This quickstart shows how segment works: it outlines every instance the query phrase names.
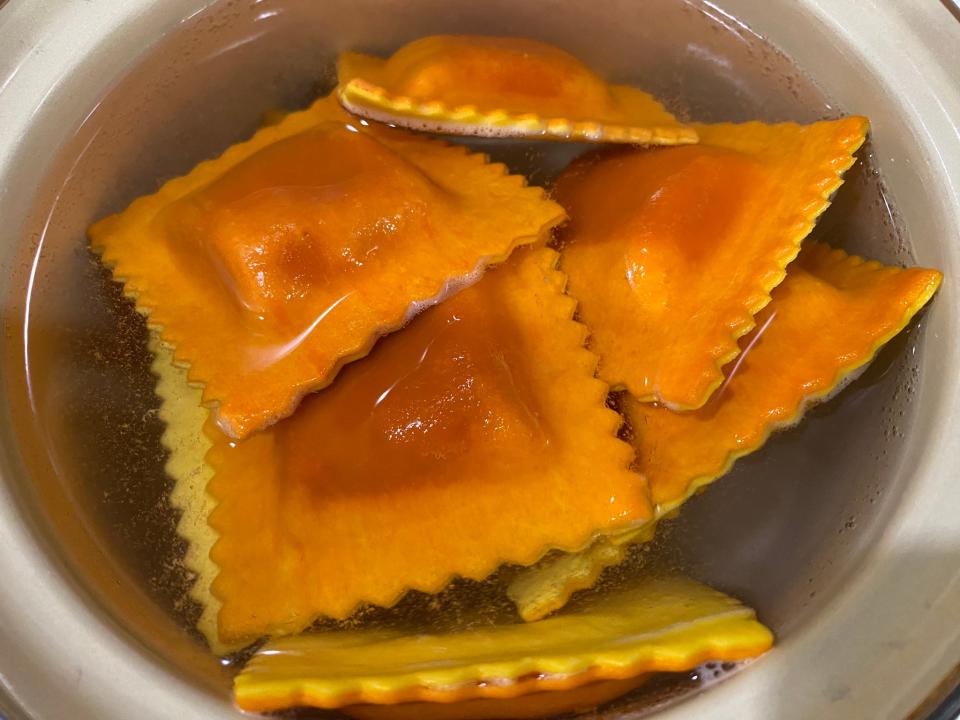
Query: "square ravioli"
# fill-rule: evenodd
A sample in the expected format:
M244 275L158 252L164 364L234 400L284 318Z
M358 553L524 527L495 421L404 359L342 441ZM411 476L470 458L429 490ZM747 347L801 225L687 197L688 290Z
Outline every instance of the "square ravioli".
M771 433L798 423L808 407L835 395L869 363L881 347L903 329L936 292L943 276L933 269L888 267L812 242L788 269L785 281L773 291L772 302L758 315L758 327L739 341L743 352L726 370L726 381L702 409L682 413L626 395L621 404L631 429L631 441L637 451L637 466L648 480L658 519L675 511L693 494L726 473L737 459L760 449ZM642 532L601 539L584 552L545 559L541 564L521 572L507 591L525 619L535 620L562 606L574 591L592 584L604 568L622 562L628 543L647 541L654 531L652 525Z
M801 243L839 185L867 129L866 118L852 117L804 126L793 124L696 125L702 144L694 146L593 153L574 162L558 179L555 193L572 218L559 234L563 269L569 276L569 292L578 300L580 317L591 330L591 348L600 355L600 376L616 389L625 389L642 401L656 401L678 410L699 408L723 381L722 366L738 355L737 339L754 327L754 317L769 301L771 290L783 279L786 265L796 257Z
M184 176L167 182L156 194L136 200L127 210L96 223L90 230L91 244L166 343L174 347L177 362L189 366L189 380L204 385L203 399L223 431L239 439L292 413L304 395L328 385L343 364L367 354L379 336L398 328L420 309L438 301L456 287L475 282L487 264L503 261L516 246L533 242L565 217L562 209L520 178L464 149L397 130L365 124L344 112L334 98L323 98L306 111L291 114Z
M437 592L454 576L483 579L503 563L532 564L550 549L581 550L599 533L620 533L647 523L653 514L644 478L628 469L634 453L618 436L619 416L604 405L608 387L594 376L596 357L583 347L586 329L572 319L575 302L563 294L564 276L555 269L557 254L548 248L520 249L509 262L489 272L480 282L418 316L407 328L382 340L370 356L347 367L333 385L305 400L295 415L243 441L232 442L208 424L206 464L212 477L204 489L198 482L176 495L181 506L206 507L205 489L216 505L205 524L181 524L181 531L198 547L213 545L204 567L195 567L203 583L212 584L216 627L207 613L205 631L218 644L234 647L263 635L298 632L320 617L345 618L362 602L390 606L408 589Z
M463 135L663 145L696 143L696 130L677 121L653 96L633 87L608 83L568 52L543 42L525 38L439 35L422 38L403 46L387 60L352 52L342 54L338 62L338 96L346 108L358 115L414 129Z
M744 353L728 368L725 382L703 409L682 413L627 397L622 408L634 431L633 441L660 515L673 511L697 490L726 473L735 460L759 449L772 432L797 424L809 406L834 396L872 360L881 347L901 331L934 295L943 277L936 269L887 267L818 243L809 244L790 268L782 285L774 291L772 303L758 316L758 328L740 341Z

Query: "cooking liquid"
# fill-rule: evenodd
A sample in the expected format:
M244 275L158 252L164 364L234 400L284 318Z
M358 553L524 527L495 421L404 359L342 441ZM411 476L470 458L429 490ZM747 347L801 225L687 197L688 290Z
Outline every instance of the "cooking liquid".
M11 370L11 389L21 396L22 430L37 499L70 566L99 602L156 652L184 672L224 692L210 656L184 645L180 628L191 632L200 611L187 594L192 578L182 565L185 545L175 532L177 518L166 499L172 482L167 478L144 323L87 247L84 230L92 222L251 133L267 110L302 106L333 85L332 57L343 47L387 51L416 36L438 32L532 35L565 46L608 77L650 90L682 117L704 121L753 119L810 121L858 108L836 108L797 67L744 25L709 2L657 0L628 9L591 8L589 22L579 16L586 8L549 6L548 22L538 11L548 3L464 5L455 15L441 12L428 0L406 4L403 12L374 2L300 3L268 0L252 3L222 2L193 17L150 49L90 114L52 164L24 242L32 252L23 338L8 340L8 355L21 364L23 375ZM744 599L782 636L804 617L805 608L852 562L882 523L888 487L910 416L920 334L913 328L891 343L867 372L838 399L816 410L800 428L773 439L764 450L738 463L730 476L687 505L677 522L664 523L655 543L633 550L631 560L607 574L597 590L630 581L649 564L679 567ZM886 262L910 262L909 242L874 169L869 142L814 237ZM482 623L517 619L502 590L509 567L484 583L458 581L437 597L411 593L393 609L365 608L349 625L409 626L438 631L478 622L475 610L483 607ZM543 185L586 147L580 145L473 140L466 143ZM664 699L661 685L615 704L605 718ZM695 686L714 670L701 668L664 695Z

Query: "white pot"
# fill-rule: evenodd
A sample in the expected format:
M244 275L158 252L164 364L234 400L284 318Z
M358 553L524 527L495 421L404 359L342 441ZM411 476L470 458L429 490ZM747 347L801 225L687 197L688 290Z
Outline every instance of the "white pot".
M613 74L628 75L632 66L664 93L685 71L680 55L710 70L717 83L675 90L734 118L761 102L751 91L780 81L758 79L757 66L783 61L756 53L754 30L795 60L844 111L865 114L873 121L872 160L892 198L919 263L943 269L947 280L918 332L897 351L917 359L896 361L913 398L886 456L864 454L880 426L851 400L850 448L841 465L824 461L820 483L807 468L811 487L850 487L831 496L836 516L857 513L856 528L838 537L812 497L809 528L800 523L790 544L777 522L764 530L783 551L783 568L769 552L741 565L781 585L803 572L768 610L781 642L768 656L716 687L662 711L663 718L828 719L923 717L960 675L960 325L954 278L960 277L960 21L935 0L728 0L680 5L681 0L566 2L560 0L465 2L432 0L225 3L211 15L204 0L13 0L0 7L0 204L6 344L0 442L0 713L37 719L235 719L224 675L135 582L119 548L106 544L93 507L120 507L89 495L78 482L84 448L63 449L67 437L82 437L83 409L59 383L58 349L78 316L91 323L82 331L108 340L114 328L93 323L108 317L74 310L85 303L69 280L85 262L82 232L87 223L252 130L261 111L309 96L303 77L324 72L336 51L356 45L385 50L417 35L445 30L534 35L564 43ZM792 77L767 109L769 117L800 110L804 121L823 113L804 79ZM692 15L721 28L722 43L707 33L688 38L662 18ZM763 613L765 578L732 579L719 569L715 574L734 589L750 586ZM735 524L750 526L781 517L760 502ZM733 532L716 547L757 546L760 536ZM803 488L804 478L786 471L763 486ZM36 280L30 328L23 330L25 291ZM858 237L853 244L894 258L895 248L873 246L871 237ZM29 385L22 369L25 337L35 358ZM126 450L100 438L121 473ZM756 489L742 478L729 480L728 496ZM143 532L161 532L162 521L144 517ZM300 12L324 20L313 25L289 21ZM873 477L878 503L854 496L870 487ZM799 599L799 585L809 581L817 596ZM711 493L689 515L709 514ZM814 418L823 435L832 419ZM736 79L744 68L754 73L748 83ZM745 474L761 475L767 466L753 465ZM33 261L41 235L45 252Z

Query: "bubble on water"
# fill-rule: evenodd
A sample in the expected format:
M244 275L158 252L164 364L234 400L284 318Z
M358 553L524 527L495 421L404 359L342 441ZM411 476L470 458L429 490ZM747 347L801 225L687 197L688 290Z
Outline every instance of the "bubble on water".
M693 670L690 675L691 679L696 683L698 689L706 689L716 684L725 680L750 663L748 662L742 662L738 663L728 662L706 662Z

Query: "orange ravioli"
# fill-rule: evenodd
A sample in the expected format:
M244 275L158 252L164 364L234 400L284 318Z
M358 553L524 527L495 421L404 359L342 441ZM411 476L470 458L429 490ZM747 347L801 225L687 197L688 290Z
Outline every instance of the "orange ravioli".
M835 394L871 360L881 346L898 333L935 293L942 275L934 270L885 267L819 244L811 244L789 268L786 279L773 293L773 301L758 317L759 327L739 342L745 350L729 373L730 379L701 410L680 413L626 396L623 401L625 413L632 427L639 469L648 478L658 519L674 512L690 495L727 472L736 459L759 449L771 432L797 423L808 406ZM601 539L582 552L550 558L520 572L507 589L524 620L536 620L563 606L575 591L592 585L604 568L621 563L628 544L650 540L654 523L643 529Z
M366 355L379 336L401 326L416 310L442 299L453 286L474 282L487 264L504 260L516 246L532 242L564 217L562 208L547 200L540 189L524 187L524 180L466 150L397 130L367 126L347 115L333 98L324 98L305 111L289 115L180 178L168 182L156 194L136 200L126 211L96 223L90 230L91 244L166 343L175 346L176 361L190 365L189 380L204 384L203 400L225 432L240 438L293 412L303 395L329 384L342 364Z
M628 470L633 450L615 435L621 418L604 404L608 387L593 376L597 358L582 346L587 330L571 319L576 302L562 294L565 278L555 268L557 253L541 248L526 250L479 282L421 315L404 330L383 340L369 358L345 368L335 384L306 400L294 416L237 444L210 432L214 444L206 459L215 474L207 489L217 502L208 523L219 536L210 556L219 569L212 591L220 602L219 635L224 644L299 631L321 616L345 618L361 601L389 607L407 589L437 592L455 575L481 580L503 562L532 564L551 548L580 550L598 533L622 531L648 521L652 512L643 478Z
M591 331L591 347L601 356L599 376L616 389L624 388L641 401L658 401L674 409L700 408L724 379L720 368L738 354L737 339L754 327L754 315L769 302L769 292L782 280L785 270L849 167L868 127L865 118L854 117L804 126L789 124L697 125L702 144L690 147L602 152L586 156L573 163L557 181L555 195L572 217L560 233L563 269L569 276L569 292L579 300L579 315Z
M351 52L342 54L338 62L339 98L346 108L361 116L414 129L484 137L507 136L662 145L696 143L696 131L678 122L655 98L630 86L608 84L571 54L546 43L523 38L467 36L429 36L405 45L387 60Z
M235 702L246 711L263 712L303 706L352 709L362 716L374 716L374 707L407 703L458 703L478 700L511 699L544 692L538 700L549 701L548 692L593 688L595 703L610 699L609 689L595 686L598 681L634 680L638 685L647 673L687 671L708 660L735 661L755 657L770 648L774 637L756 618L755 612L735 599L682 576L645 577L636 588L593 599L569 613L535 623L487 626L438 635L364 630L309 634L269 641L234 680ZM620 684L615 688L625 693L631 686Z
M627 397L623 409L634 430L634 441L642 470L647 475L659 516L676 508L695 491L727 472L735 460L758 449L772 432L797 423L808 406L835 393L874 357L879 348L901 331L934 294L943 277L937 270L888 267L818 244L810 244L790 267L785 282L774 291L772 302L759 317L756 332L740 341L744 353L729 371L728 381L699 411L679 413Z

